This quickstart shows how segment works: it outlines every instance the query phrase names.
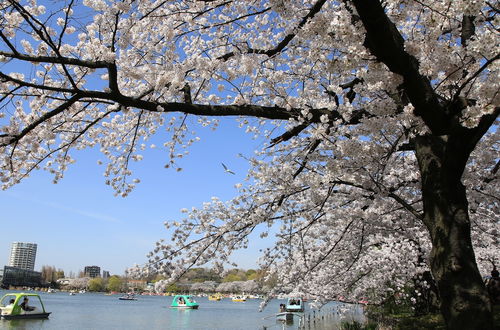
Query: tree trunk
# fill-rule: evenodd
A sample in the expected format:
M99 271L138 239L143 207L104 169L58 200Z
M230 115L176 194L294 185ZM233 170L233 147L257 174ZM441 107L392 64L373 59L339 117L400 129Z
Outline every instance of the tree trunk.
M478 330L493 329L493 319L488 295L477 266L471 239L470 222L465 188L461 182L461 177L470 153L464 146L460 138L447 136L427 136L416 139L416 152L421 174L424 211L424 222L430 233L432 244L432 249L430 259L430 267L438 286L440 297L440 308L446 324L449 329L457 329Z

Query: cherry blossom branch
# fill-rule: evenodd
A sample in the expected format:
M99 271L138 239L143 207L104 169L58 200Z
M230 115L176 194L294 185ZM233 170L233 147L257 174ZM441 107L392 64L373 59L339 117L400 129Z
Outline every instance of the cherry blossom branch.
M110 114L116 111L108 111L102 115L87 124L84 128L77 132L73 138L67 143L63 144L47 153L37 161L33 163L33 165L29 168L27 168L25 172L18 180L19 181L26 177L44 161L48 159L53 155L61 150L66 149L65 155L69 151L69 147L73 144L87 132L91 128L104 118ZM13 148L12 153L13 154L15 148Z
M135 146L138 135L138 131L140 127L141 119L143 115L144 111L141 110L138 116L137 117L137 121L134 127L134 131L131 143L127 153L126 159L124 163L124 173L126 173L127 172L130 159L131 156L134 151L134 146ZM124 175L122 179L122 180L125 184L126 179L126 175Z
M179 254L179 252L187 250L194 246L195 247L201 246L199 244L206 241L208 242L204 243L200 249L197 249L195 257L191 259L188 265L183 267L184 270L180 273L176 275L176 280L183 276L188 269L196 264L200 259L205 251L215 244L217 244L216 247L218 247L224 236L232 232L239 234L244 231L251 227L250 232L255 228L255 225L249 223L233 230L226 229L226 230L215 232L195 240L191 241L177 249L171 251L170 255L149 263L152 264L167 260ZM233 242L233 247L230 248L230 250L240 241L236 239ZM249 234L248 232L245 236Z
M308 272L312 271L319 265L334 251L337 246L342 240L350 227L354 223L355 219L352 219L344 228L340 236L335 242L332 247L322 254L322 256L316 261L312 267L309 267Z
M95 69L100 68L107 68L110 63L103 61L87 61L75 58L66 57L62 56L55 57L51 56L37 56L25 54L20 53L14 48L12 53L0 51L0 55L3 56L24 61L38 63L46 63L61 64L72 65ZM0 35L2 35L1 32L0 30Z
M461 92L465 87L488 67L494 62L499 59L500 59L500 53L496 53L498 54L496 55L490 59L489 59L473 74L458 88L453 97L452 100L456 101L459 97Z
M360 242L356 255L353 259L349 266L344 270L344 274L348 273L358 260L361 255L365 238L365 233L364 235L365 229L365 224L363 223L362 225L360 238Z
M70 13L74 4L74 0L71 0L67 6L67 8L65 12L64 24L63 25L61 31L59 35L57 48L60 49L61 45L62 45L63 37L67 29L68 25L69 17L70 17Z
M59 48L53 41L45 25L37 19L22 6L15 1L9 1L16 9L19 14L23 17L28 24L39 37L42 41L46 43L54 52L58 57L62 56ZM72 76L69 72L65 64L63 62L62 66L64 73L71 84L76 90L77 86L74 81Z
M400 204L407 210L412 214L418 219L421 220L423 220L423 214L420 212L419 212L403 199L399 196L393 192L391 192L387 195L392 198Z
M164 1L157 5L140 18L141 21L149 16L164 5L164 4L168 2L169 1ZM233 2L234 1L225 1L224 3L218 4L214 7L212 7L208 9L207 10L197 14L198 15L200 15L214 9L224 6ZM207 0L201 0L204 2L212 2L217 0L215 0L211 1Z
M367 32L366 33L365 45L377 59L382 62L393 72L403 76L403 85L408 96L415 108L415 114L422 117L427 126L436 134L442 134L448 127L448 123L446 114L436 95L428 78L421 75L419 71L419 64L416 58L410 55L405 51L404 40L394 24L386 15L380 1L374 1L352 0L353 3Z
M15 96L16 94L15 92L19 89L23 87L19 85L17 86L11 90L2 97L0 99L0 103L4 101L6 99L12 96Z
M33 130L38 126L43 123L47 120L61 113L66 110L74 104L80 99L81 99L81 95L74 95L69 99L65 102L53 110L45 113L29 125L24 128L20 133L14 135L10 134L1 134L0 138L4 138L4 142L0 142L0 147L4 147L14 143L18 142L25 136Z
M3 40L12 51L15 55L19 54L17 50L7 37L5 36L1 30L0 31L0 36L2 40ZM0 51L0 55L4 55L2 51Z
M361 119L365 118L369 118L372 116L364 109L357 109L359 110L354 110L349 120L344 119L340 112L333 110L327 113L330 126L331 128L334 121L341 120L344 125L356 125L360 123ZM292 138L299 135L302 131L308 127L313 123L317 123L319 118L313 117L314 120L308 120L298 125L291 128L284 133L277 137L270 140L270 144L268 148L270 148L280 143L287 141ZM310 113L315 113L317 109L313 109Z
M500 197L495 195L493 195L484 191L481 190L477 188L474 188L473 190L480 194L481 194L489 198L491 198L497 201L498 202L500 202Z
M250 48L245 51L248 54L262 54L271 57L281 52L293 39L296 35L296 33L288 33L274 48L266 50L262 49L254 49ZM319 0L313 5L306 16L305 15L294 30L294 31L298 31L311 19L320 11L322 7L326 2L326 0ZM218 58L225 61L232 57L236 55L234 52L230 52Z
M227 21L206 26L203 26L199 28L186 31L177 35L177 39L185 35L195 32L227 25L238 21L243 19L262 14L271 10L271 7L267 7L259 11L254 12L243 15ZM201 13L199 13L195 16L196 18L208 12L210 10L208 10ZM184 24L186 24L184 22L180 24L175 28L178 28ZM221 4L223 5L219 5L216 7L219 7L226 4Z

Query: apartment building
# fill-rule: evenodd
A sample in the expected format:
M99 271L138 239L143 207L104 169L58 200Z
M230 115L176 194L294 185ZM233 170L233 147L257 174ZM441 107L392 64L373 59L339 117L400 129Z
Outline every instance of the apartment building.
M33 271L34 270L37 248L37 244L35 243L13 242L11 247L11 251L9 261L9 266Z

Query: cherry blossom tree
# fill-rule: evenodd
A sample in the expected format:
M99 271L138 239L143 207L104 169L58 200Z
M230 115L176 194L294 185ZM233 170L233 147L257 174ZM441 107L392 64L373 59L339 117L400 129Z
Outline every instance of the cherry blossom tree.
M226 262L234 249L247 247L249 234L263 226L262 237L278 231L274 248L264 252L262 263L282 287L312 294L321 299L336 294L357 298L370 292L375 298L404 285L411 277L430 268L439 290L442 313L449 329L492 329L491 306L479 272L498 262L498 160L498 7L488 1L442 0L430 2L417 1L237 0L117 1L89 0L60 2L60 7L47 8L32 1L0 0L0 106L1 126L0 139L0 179L6 189L41 168L52 172L56 183L73 160L72 150L96 147L104 154L106 183L125 197L139 181L131 171L131 162L140 161L148 139L161 129L170 134L164 146L171 158L166 167L174 167L184 148L197 140L190 132L191 126L217 126L217 116L238 116L248 131L270 137L268 146L252 163L249 183L240 187L241 195L226 203L216 200L188 212L186 219L176 223L173 239L180 247L159 242L151 257L150 266L176 277L191 265L200 265L214 259Z
M193 283L190 288L191 291L200 292L205 292L207 293L214 292L218 284L214 281L203 281L205 282L201 282Z
M259 285L253 280L248 280L246 281L238 281L224 282L219 284L216 289L217 292L236 293L254 293L259 291Z
M71 288L78 289L87 289L91 278L87 277L83 277L81 278L71 279L70 283L67 285Z

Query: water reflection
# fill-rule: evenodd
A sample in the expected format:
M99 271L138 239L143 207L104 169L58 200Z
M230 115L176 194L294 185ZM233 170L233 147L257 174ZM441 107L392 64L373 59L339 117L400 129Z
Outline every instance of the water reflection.
M183 309L169 308L169 316L170 324L175 326L180 329L184 329L189 328L190 321L192 312L197 312L197 310L189 309Z
M45 329L49 329L44 325L49 321L46 319L42 319L38 320L32 319L23 319L21 320L11 320L9 321L5 320L1 320L0 323L0 329L11 329L20 330Z

